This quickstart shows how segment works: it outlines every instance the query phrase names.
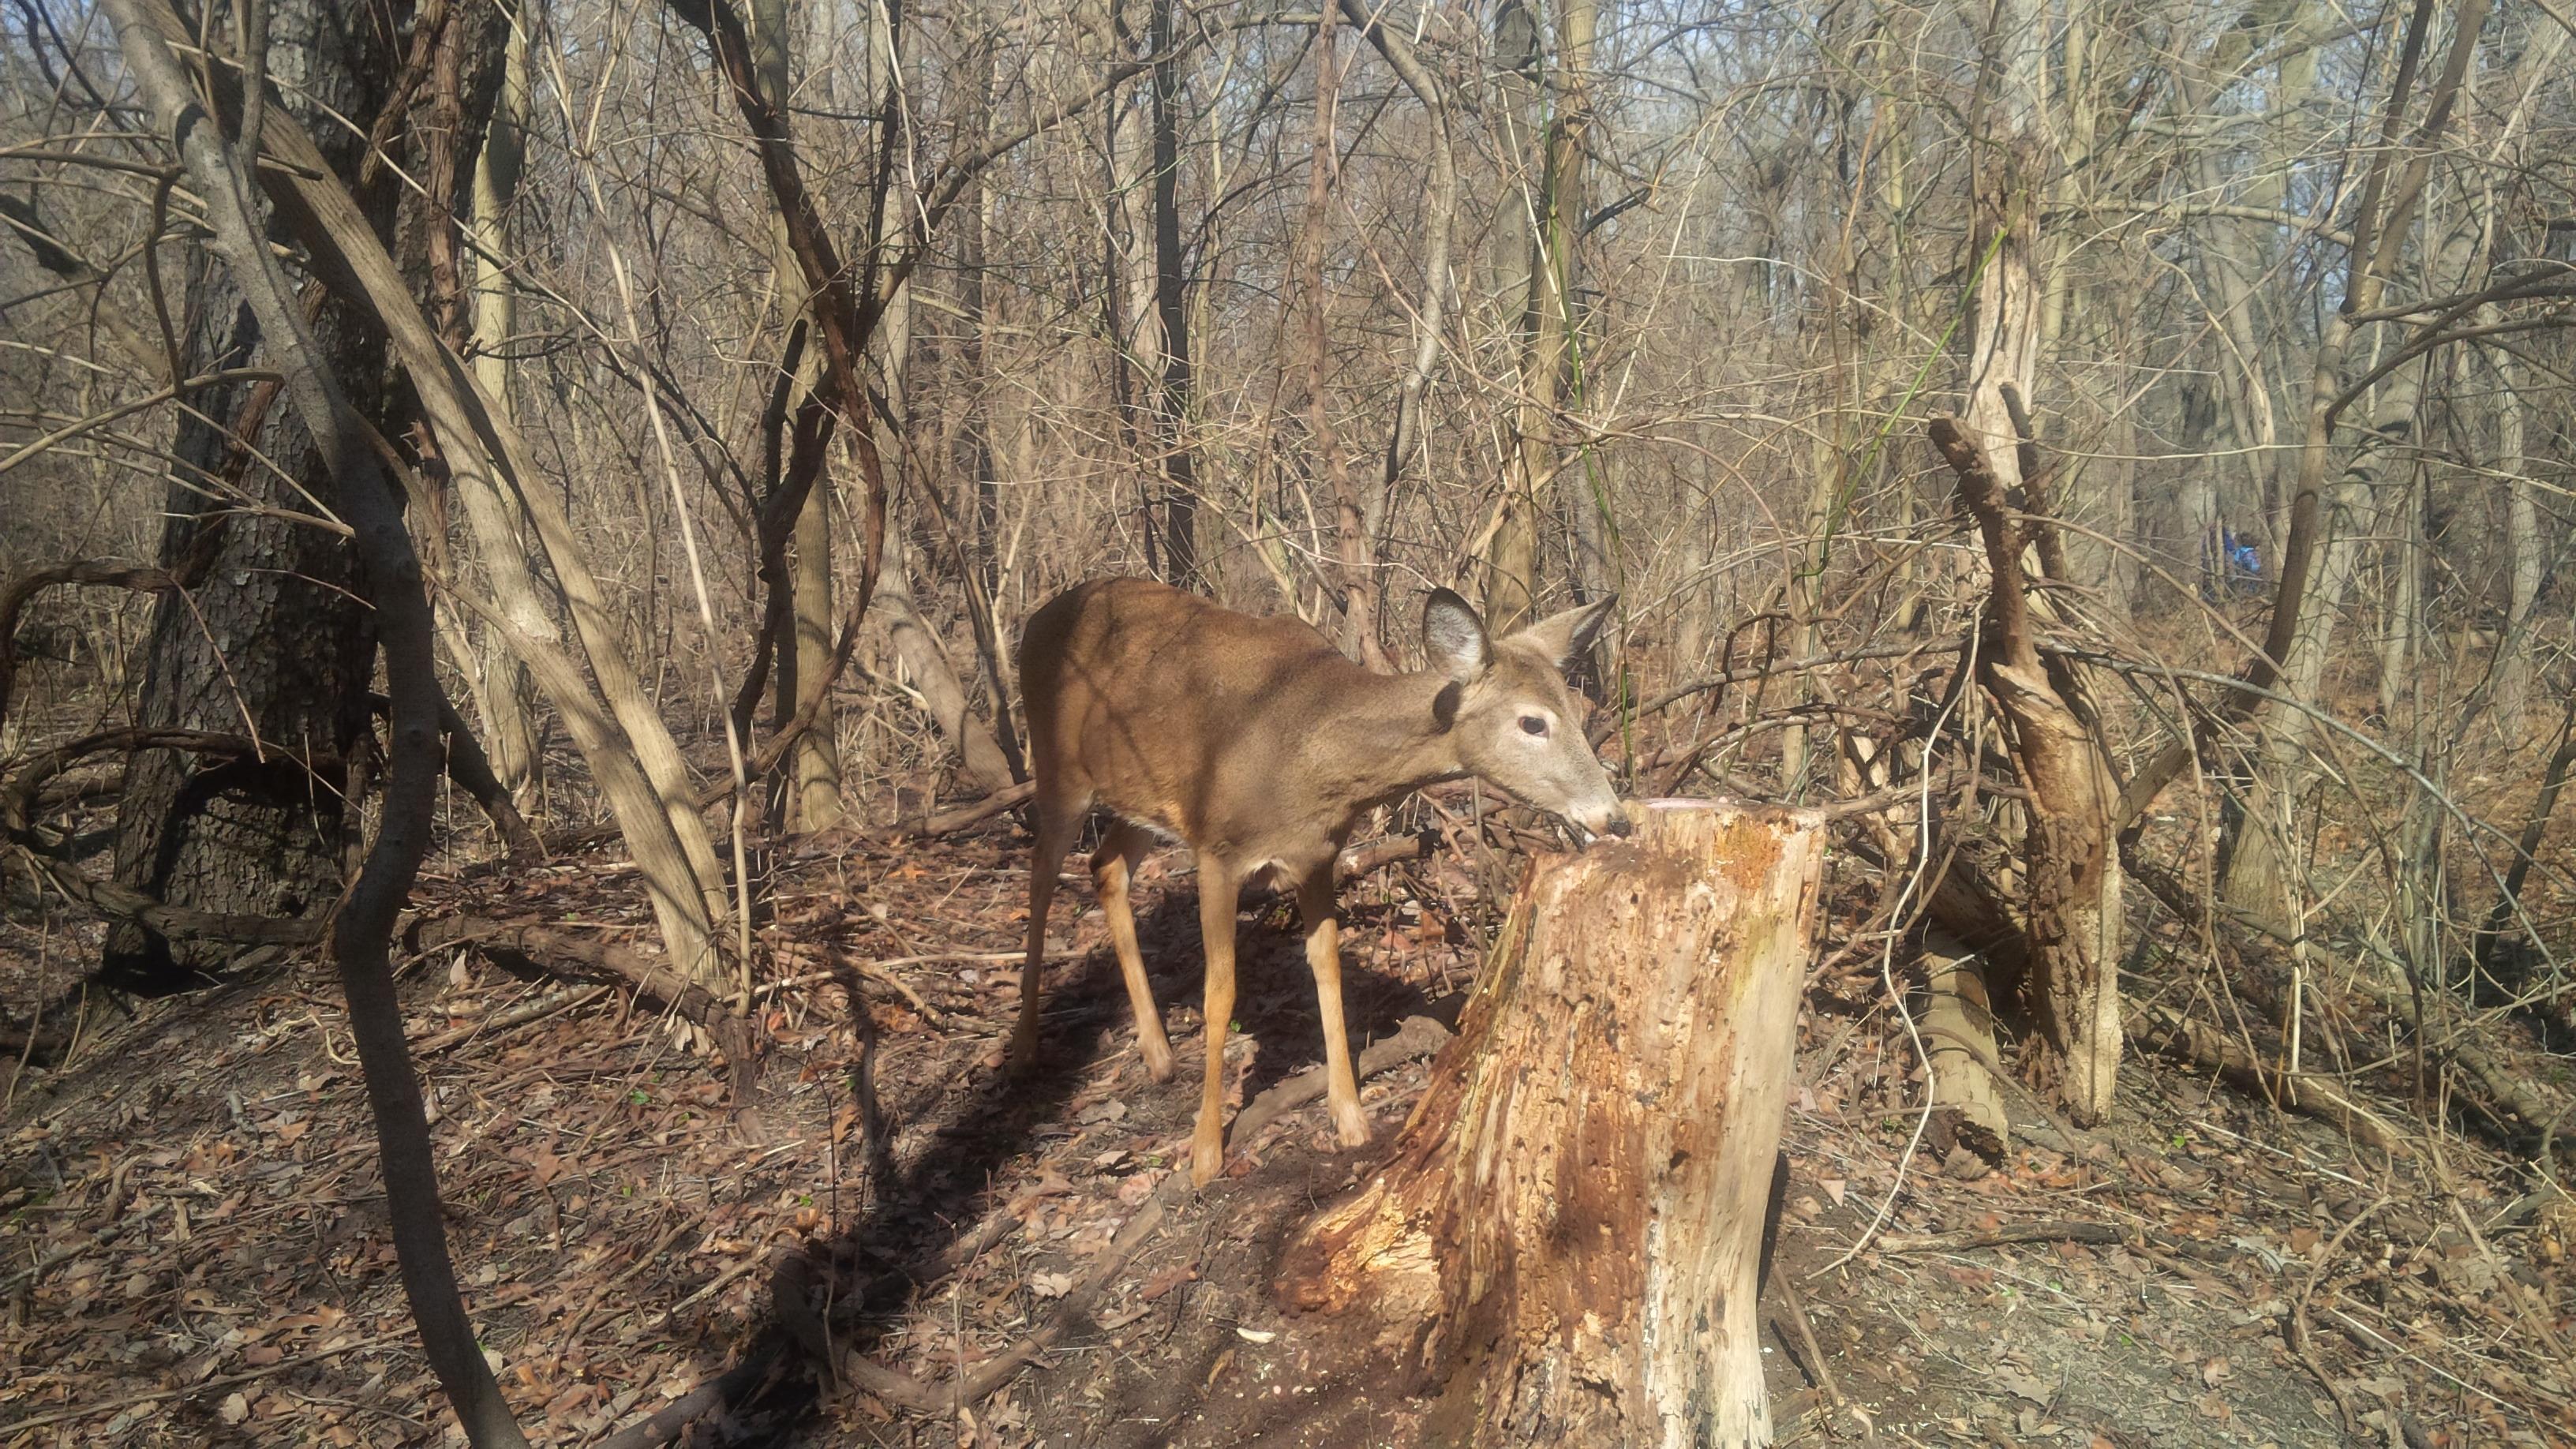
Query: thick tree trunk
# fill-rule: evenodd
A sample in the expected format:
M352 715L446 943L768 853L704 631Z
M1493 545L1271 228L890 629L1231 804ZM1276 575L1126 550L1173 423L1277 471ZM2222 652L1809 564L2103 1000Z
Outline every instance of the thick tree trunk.
M1298 1308L1365 1311L1437 1394L1426 1443L1744 1446L1771 1442L1755 1315L1765 1214L1774 1177L1801 988L1812 945L1826 828L1813 814L1665 800L1634 809L1635 837L1537 865L1521 891L1454 1040L1433 1065L1431 1085L1384 1169L1354 1197L1321 1216L1289 1247L1277 1287Z
M359 299L383 327L450 466L488 469L523 511L568 607L583 657L512 628L509 615L462 595L487 626L503 627L587 760L652 891L655 912L672 955L694 974L716 968L709 922L724 911L723 877L676 744L632 667L616 615L581 549L559 497L535 481L529 445L510 418L494 409L431 328L365 212L333 175L313 137L281 107L268 107L261 130L267 153L283 164L261 168L260 178L279 215L314 256L313 272L337 297ZM176 44L195 43L176 12L144 5L137 18ZM218 109L227 116L239 114L240 90L231 71L218 70L212 80ZM515 545L476 523L477 541L488 557ZM585 659L598 687L582 677Z
M367 688L373 642L344 539L284 515L337 504L340 483L326 472L305 420L277 399L275 386L239 384L202 391L181 418L175 448L181 480L168 491L161 561L175 572L201 551L209 555L199 588L159 595L146 651L137 725L251 735L287 751L345 758L370 721ZM341 891L342 810L335 794L317 791L303 766L286 761L226 760L155 749L133 758L119 812L115 879L174 905L230 914L296 917L328 912ZM392 38L374 24L341 25L329 6L278 0L269 15L271 54L298 67L286 103L301 111L325 103L341 116L373 119L390 87ZM231 274L199 252L191 265L182 371L190 377L225 368L270 367L269 345ZM128 922L110 930L101 965L108 978L144 990L172 989L224 963L239 947L216 941L173 941ZM335 296L306 309L323 360L370 417L381 414L386 338L363 309ZM363 141L333 126L325 156L343 178L356 178ZM379 187L366 204L378 237L390 234L393 194ZM256 445L256 456L207 420L219 419ZM291 484L256 459L271 459L295 476Z

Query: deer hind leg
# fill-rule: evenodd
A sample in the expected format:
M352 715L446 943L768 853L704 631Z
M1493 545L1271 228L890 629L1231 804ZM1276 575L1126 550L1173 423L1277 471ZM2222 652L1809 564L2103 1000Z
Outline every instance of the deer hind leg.
M1134 867L1141 861L1151 841L1145 829L1123 820L1114 823L1091 858L1091 868L1100 904L1120 967L1135 1020L1140 1051L1150 1077L1157 1082L1169 1082L1175 1074L1174 1060L1143 964L1129 895Z
M1298 894L1300 914L1306 931L1306 955L1315 979L1326 1058L1328 1104L1339 1142L1346 1147L1361 1147L1369 1141L1370 1129L1358 1096L1344 1017L1332 859L1301 881Z
M1235 914L1240 875L1227 864L1201 852L1198 858L1201 921L1206 962L1204 1008L1205 1070L1202 1101L1193 1133L1192 1185L1204 1188L1218 1173L1223 1163L1225 1048L1235 1000Z
M1020 984L1020 1009L1008 1056L1013 1075L1025 1075L1036 1066L1040 987L1045 955L1046 924L1059 870L1082 825L1083 809L1051 804L1042 799L1038 804L1034 846L1031 855L1026 953Z

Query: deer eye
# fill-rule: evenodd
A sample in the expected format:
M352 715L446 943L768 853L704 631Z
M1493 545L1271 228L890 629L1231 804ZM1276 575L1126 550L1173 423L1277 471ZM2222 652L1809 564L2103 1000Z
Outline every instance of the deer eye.
M1519 718L1519 726L1527 734L1534 736L1544 736L1548 730L1548 723L1543 717L1535 715L1524 715Z

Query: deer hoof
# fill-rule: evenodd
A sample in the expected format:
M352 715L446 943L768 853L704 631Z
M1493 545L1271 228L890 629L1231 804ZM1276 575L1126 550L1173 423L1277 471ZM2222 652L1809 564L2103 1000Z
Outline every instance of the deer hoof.
M1152 1080L1158 1083L1167 1083L1173 1080L1176 1074L1176 1065L1170 1048L1166 1042L1147 1041L1139 1043L1147 1073Z
M1333 1112L1337 1138L1343 1148L1358 1148L1367 1145L1371 1138L1371 1131L1365 1114L1354 1104L1346 1110L1336 1106Z

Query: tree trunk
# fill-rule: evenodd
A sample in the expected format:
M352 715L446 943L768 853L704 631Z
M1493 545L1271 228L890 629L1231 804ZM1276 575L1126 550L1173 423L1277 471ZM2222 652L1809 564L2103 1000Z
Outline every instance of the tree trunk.
M1520 195L1504 197L1494 240L1495 291L1522 337L1521 396L1514 440L1504 464L1503 492L1483 555L1482 603L1489 626L1509 631L1529 620L1536 591L1537 504L1531 464L1545 468L1548 443L1534 433L1553 406L1556 369L1541 365L1535 319L1545 307L1546 265L1547 149L1528 140L1544 121L1539 17L1517 0L1503 0L1495 12L1493 41L1505 135L1497 140L1520 172ZM1542 387L1548 392L1544 404L1530 390Z
M1423 291L1415 313L1414 350L1403 381L1378 485L1363 502L1364 525L1373 547L1382 547L1397 485L1403 473L1407 456L1421 447L1423 397L1438 361L1445 306L1451 290L1450 262L1458 187L1448 108L1439 80L1420 60L1403 34L1379 23L1379 15L1356 0L1340 0L1344 16L1373 45L1424 108L1431 149L1423 214Z
M1932 421L1931 436L1957 475L1960 497L1978 524L1991 572L1977 678L2008 726L2011 757L2029 793L2023 855L2028 885L2026 1003L2041 1032L2029 1065L2048 1079L2078 1125L2092 1126L2108 1117L2114 1100L2123 1033L2116 971L2122 922L2122 871L2115 847L2117 786L2068 670L2049 667L2038 654L2022 561L2029 529L2012 521L1990 458L1953 418Z
M1338 642L1342 652L1383 673L1394 669L1378 637L1379 591L1367 506L1345 456L1330 408L1329 299L1322 273L1330 222L1330 195L1336 158L1338 99L1343 73L1337 54L1338 7L1327 3L1320 12L1316 30L1316 100L1305 209L1294 253L1296 284L1304 296L1303 358L1311 445L1331 489L1341 617Z
M168 489L161 562L175 573L199 553L208 561L198 589L159 595L146 648L137 725L251 735L287 752L347 757L369 727L367 692L374 643L345 541L284 515L338 505L339 481L328 474L305 419L279 401L275 386L237 384L199 392L179 421L175 450L182 485ZM340 893L343 813L336 793L317 791L303 766L289 761L227 760L153 749L133 757L119 811L115 879L173 905L239 915L298 917L330 911ZM395 64L388 34L373 24L342 26L328 5L274 0L268 22L273 51L298 55L305 69L283 103L309 114L317 103L366 122L383 106ZM182 374L276 365L237 281L201 251L190 266ZM136 923L120 923L107 934L101 973L136 990L172 990L225 963L239 947L216 941L173 941ZM363 307L333 296L306 309L325 366L346 383L360 411L382 422L386 337ZM365 143L344 126L329 126L326 160L342 178L356 178ZM367 195L366 215L379 240L390 234L394 193L380 186ZM208 419L221 420L295 478L290 485Z
M1756 1315L1766 1208L1773 1184L1804 970L1811 956L1826 826L1812 814L1664 800L1635 810L1635 837L1538 864L1523 885L1453 1041L1433 1065L1430 1087L1383 1170L1354 1197L1321 1215L1288 1249L1276 1288L1296 1308L1367 1312L1396 1354L1438 1394L1424 1440L1444 1444L1762 1445L1771 1442Z
M1135 511L1148 571L1168 582L1174 577L1164 556L1160 528L1160 445L1157 408L1164 353L1153 279L1153 240L1150 207L1139 202L1148 185L1148 143L1142 109L1131 100L1113 96L1103 118L1103 242L1101 299L1111 352L1111 383L1122 439L1139 465ZM1094 0L1105 12L1099 26L1114 29L1122 47L1134 44L1115 0Z
M265 64L270 33L310 48L300 57L304 99L335 105L350 99L317 82L386 77L389 55L364 56L366 23L343 27L328 6L296 2L274 17L249 11L238 30L247 97L241 137L229 148L155 25L173 17L154 0L105 0L129 77L179 154L235 283L235 307L255 317L288 405L304 425L313 478L341 483L333 493L350 526L351 578L362 584L383 644L389 704L387 775L377 837L334 917L332 946L375 1122L386 1205L404 1287L424 1349L470 1443L480 1449L525 1449L525 1441L476 1342L447 1250L430 1134L418 1079L410 1064L389 950L391 933L430 842L442 701L436 680L433 624L417 554L400 516L397 487L364 443L367 427L304 315L256 215L254 182L269 103ZM362 654L351 693L361 698L372 658ZM263 31L262 20L284 20L278 32ZM332 55L337 43L363 58Z
M532 16L521 14L505 29L503 77L473 174L469 225L475 259L472 305L473 372L484 393L504 416L517 416L510 385L511 363L503 352L517 328L516 290L497 259L506 255L507 220L523 170L531 98L529 70ZM494 774L523 804L533 802L542 789L541 735L536 714L536 690L529 672L498 631L484 628L471 665ZM474 506L508 522L502 531L514 546L484 560L497 602L518 615L514 622L521 631L550 640L558 637L528 576L524 537L516 510L501 493L497 480L479 468L453 474L454 486L480 492ZM506 570L514 575L506 584L497 576Z
M2495 466L2507 479L2507 547L2510 559L2504 627L2498 632L2493 670L2492 698L2495 717L2505 738L2517 738L2530 697L2534 654L2531 623L2548 560L2548 536L2542 528L2536 488L2527 460L2523 369L2520 358L2507 346L2487 352L2499 386L2495 402L2499 446ZM2481 310L2480 324L2495 323L2501 310L2493 307Z
M314 257L313 274L343 300L359 299L385 329L444 458L455 468L488 468L525 515L565 601L583 654L578 659L551 640L516 630L508 613L460 595L489 625L503 627L587 760L651 892L665 942L683 969L721 984L710 923L724 913L723 877L677 745L633 668L615 612L583 553L559 496L539 485L528 442L511 419L494 408L434 333L374 227L302 125L280 107L269 107L261 129L265 148L281 165L262 167L259 178L281 217ZM144 5L138 17L174 44L194 45L192 34L175 11ZM211 79L218 111L239 115L240 87L233 71L219 69ZM477 542L488 557L512 545L477 522ZM598 687L582 677L583 661Z
M1148 42L1155 56L1150 87L1153 167L1152 214L1155 307L1162 337L1161 368L1153 416L1163 481L1163 556L1166 580L1182 587L1204 588L1197 535L1198 485L1188 430L1194 406L1194 383L1185 295L1184 259L1178 206L1180 70L1173 53L1175 0L1154 0Z
M2293 863L2283 858L2288 812L2300 794L2316 720L2310 709L2321 708L2333 635L2374 525L2387 526L2377 503L2392 467L2410 469L2427 362L2417 361L2390 373L2367 403L2370 419L2341 470L2323 492L2313 596L2307 600L2283 666L2281 693L2306 708L2288 708L2266 723L2253 785L2229 856L2223 890L2230 904L2262 915L2295 917L2287 895ZM2327 323L2335 349L2332 370L2319 366L2308 441L2320 472L2333 423L2331 403L2344 384L2340 375L2341 350L2357 332L2339 311ZM2465 285L2478 228L2465 222L2448 228L2438 254L2426 267L2429 286ZM2374 305L2383 280L2376 270L2365 306Z
M997 792L1016 783L1013 770L992 729L972 711L964 685L936 632L922 615L911 590L910 542L899 518L893 521L878 593L889 636L918 696L970 779L985 793Z
M780 727L796 716L803 682L827 670L833 643L833 619L829 467L816 476L793 526L789 575L789 626L776 641L775 712ZM843 819L837 728L828 694L813 723L795 743L787 773L785 825L811 832L836 827ZM755 68L770 104L784 111L790 100L793 48L786 0L756 0L750 8ZM789 324L809 310L811 295L782 214L773 205L770 217L772 263L784 318ZM810 393L821 368L821 347L810 348L789 400L791 411ZM867 52L872 70L884 64L877 17L885 12L872 8ZM891 83L869 97L870 109L891 98Z

